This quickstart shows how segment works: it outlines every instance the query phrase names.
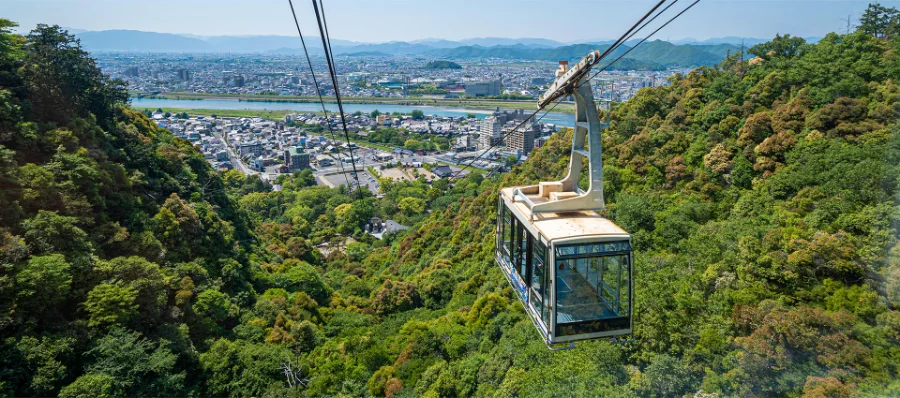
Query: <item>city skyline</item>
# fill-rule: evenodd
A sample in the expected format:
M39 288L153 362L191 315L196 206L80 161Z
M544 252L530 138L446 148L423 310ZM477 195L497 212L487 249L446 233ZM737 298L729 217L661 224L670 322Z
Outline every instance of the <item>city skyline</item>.
M334 0L325 3L331 36L336 39L367 43L436 39L453 40L487 37L510 38L542 38L568 43L615 39L651 7L654 2L641 0L623 2L605 1L562 1L554 3L554 7L535 1L500 0L488 2L462 0L449 4L426 0L416 2L405 0L379 1ZM21 31L28 31L38 23L55 24L71 28L73 32L124 29L198 36L288 36L296 34L287 1L263 0L253 3L252 12L247 12L247 2L237 0L180 2L172 0L162 0L151 3L130 1L90 0L8 0L3 17L19 23ZM703 0L687 13L658 33L654 38L663 40L704 39L731 36L768 39L778 33L810 37L846 29L847 17L854 24L870 1L791 1L745 0L739 1ZM310 2L294 1L304 34L318 35ZM691 2L674 6L651 27L657 26ZM569 17L569 22L563 25L546 17L555 13ZM900 7L900 0L880 1L888 7ZM599 15L616 15L603 20ZM582 9L577 13L568 12L574 8Z

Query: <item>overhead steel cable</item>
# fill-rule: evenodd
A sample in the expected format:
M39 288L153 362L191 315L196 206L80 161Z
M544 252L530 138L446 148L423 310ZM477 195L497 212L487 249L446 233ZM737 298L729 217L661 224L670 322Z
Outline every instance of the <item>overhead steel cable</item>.
M633 34L632 31L637 32L640 28L636 31L635 30L639 25L667 0L661 0L652 8L628 30L620 36L620 38L613 43L610 47L601 54L597 61L598 62L603 59L610 54L622 44L626 41L629 34Z
M620 43L610 50L610 54L623 45L624 45L633 37L651 23L658 17L664 13L676 3L679 1L675 0L674 1L658 12L652 17L648 20L644 22L635 30L631 31ZM661 3L652 9L640 21L639 19L638 24L657 8ZM605 59L602 55L594 65L601 63L598 61Z
M335 137L333 129L331 125L325 103L315 75L308 50L293 6L292 0L288 0L296 27L301 40L302 45L308 65L311 77L313 81L316 93L322 106L322 108L325 118L325 122L332 140L335 142L337 141ZM343 162L338 162L342 175L344 175L348 189L352 189L352 186L347 176L343 166Z
M326 61L329 66L329 72L332 81L343 130L350 154L352 168L359 198L362 199L361 185L359 179L356 167L356 159L353 150L353 145L350 139L340 93L336 72L328 43L330 39L328 38L324 25L324 13L320 13L319 7L316 0L312 0L313 5L322 42L326 55Z
M332 61L327 63L330 72L337 76L337 72L334 63L334 57L332 48L330 40L330 36L329 31L327 25L327 20L324 13L324 5L322 1L318 1L318 6L321 11L322 15L322 19L321 23L324 28L324 34L322 35L323 41L323 45L326 56L327 59L329 56ZM316 0L313 0L314 8L316 5Z
M696 0L680 12L671 18L662 25L655 30L650 34L644 38L634 46L611 62L607 64L595 73L588 78L583 81L579 86L585 82L589 81L607 69L616 62L632 51L653 36L670 23L672 22L694 6L695 5L700 2L700 0Z
M670 8L678 2L678 0L675 0L657 13L650 19L643 23L640 28L639 28L633 32L624 40L622 44L624 45L634 36L655 20L658 17L664 13Z
M625 42L655 19L659 15L670 7L674 2L668 6L662 11L645 23L642 23L655 12L658 8L664 4L667 0L661 0L625 32L609 47L598 57L594 64L598 63L618 48ZM520 128L529 120L539 113L546 105L539 107L535 112L530 115L521 123L488 148L462 168L452 175L448 180L452 181L464 168L470 166L505 139ZM542 119L562 101L558 99L551 108L543 115L533 123L537 123ZM555 98L561 98L565 95L560 95ZM574 81L581 81L579 79Z
M638 20L611 45L602 53L595 58L590 64L588 68L585 68L571 76L570 81L574 83L559 88L553 94L543 97L541 101L552 101L558 98L569 95L574 89L576 83L581 81L590 71L590 66L597 65L608 56L623 45L627 40L642 29L648 24L643 22L654 13L658 8L664 4L667 0L661 0Z
M321 9L322 17L322 21L324 26L325 38L327 42L327 51L333 61L334 57L332 47L330 39L330 35L327 24L327 20L325 17L324 4L322 0L319 0L319 8ZM337 73L333 64L332 69L335 74Z

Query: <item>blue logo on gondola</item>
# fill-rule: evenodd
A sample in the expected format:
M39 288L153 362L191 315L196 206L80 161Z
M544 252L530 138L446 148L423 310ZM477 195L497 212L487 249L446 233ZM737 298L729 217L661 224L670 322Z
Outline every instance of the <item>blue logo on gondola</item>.
M527 287L521 279L519 275L514 270L508 273L513 286L523 300L527 299Z

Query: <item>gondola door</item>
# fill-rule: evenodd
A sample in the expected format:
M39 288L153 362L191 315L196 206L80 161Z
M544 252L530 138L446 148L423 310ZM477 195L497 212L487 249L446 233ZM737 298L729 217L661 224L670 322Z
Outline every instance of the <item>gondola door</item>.
M550 275L550 271L547 267L547 248L543 243L536 239L532 241L531 249L532 265L529 277L530 284L529 289L529 299L530 309L533 313L535 318L543 329L545 336L549 334L549 331L551 307L548 282Z

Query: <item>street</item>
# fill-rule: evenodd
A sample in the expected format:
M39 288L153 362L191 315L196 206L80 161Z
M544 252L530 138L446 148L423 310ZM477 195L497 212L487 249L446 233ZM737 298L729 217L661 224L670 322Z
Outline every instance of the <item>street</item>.
M416 155L397 155L389 161L377 161L375 156L379 151L375 149L362 146L358 146L352 153L357 160L355 166L356 170L360 175L360 183L368 186L372 192L378 192L377 178L367 171L369 166L378 170L381 166L399 161L404 164L422 163L437 164L449 164L429 155L424 156ZM313 167L312 169L317 181L331 187L346 184L345 173L352 183L352 173L353 165L346 163L342 164L340 159L351 156L349 151L330 154L325 154L334 161L334 165L322 168ZM278 165L269 166L263 173L253 170L235 153L233 148L221 134L214 131L214 135L225 143L225 147L230 161L235 169L247 175L258 175L265 180L274 180L281 174L276 171Z
M247 175L255 174L259 174L258 172L251 169L235 154L232 147L224 137L214 130L213 134L223 142L229 157L229 160L235 169L242 172Z

